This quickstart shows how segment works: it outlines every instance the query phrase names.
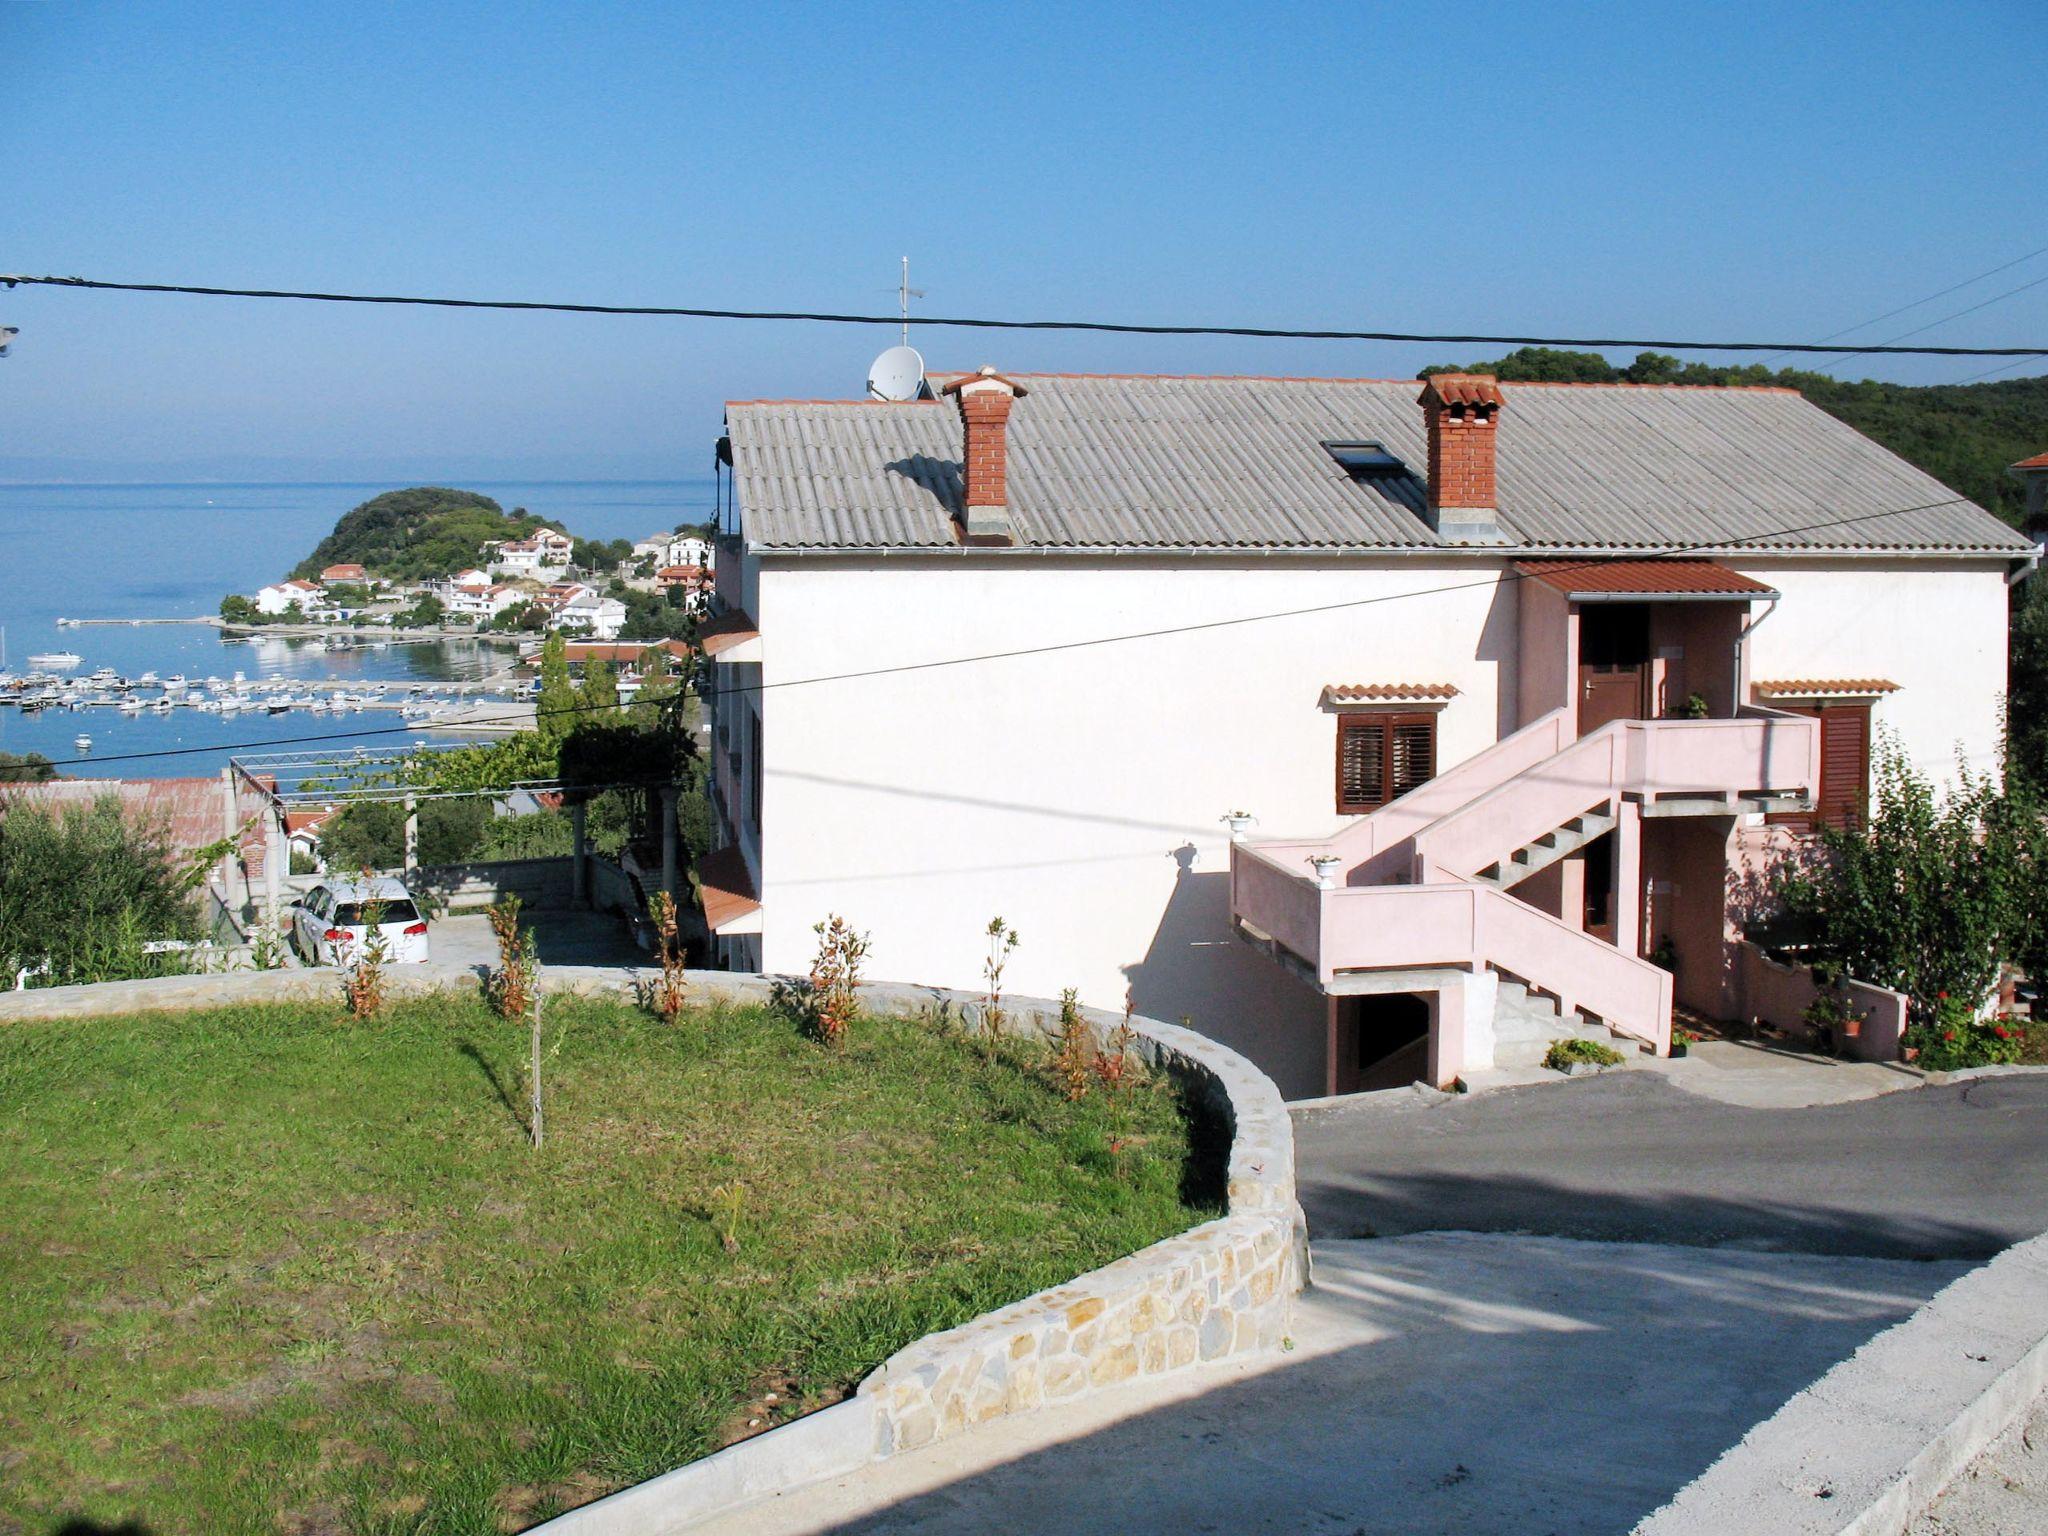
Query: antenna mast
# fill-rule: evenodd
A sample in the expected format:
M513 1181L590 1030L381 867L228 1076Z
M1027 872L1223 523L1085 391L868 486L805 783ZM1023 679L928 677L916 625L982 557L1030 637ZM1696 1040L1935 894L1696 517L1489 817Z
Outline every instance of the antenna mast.
M901 274L899 286L899 300L901 320L901 343L908 346L908 326L909 302L912 297L925 297L925 290L910 287L908 279L908 255L901 258Z

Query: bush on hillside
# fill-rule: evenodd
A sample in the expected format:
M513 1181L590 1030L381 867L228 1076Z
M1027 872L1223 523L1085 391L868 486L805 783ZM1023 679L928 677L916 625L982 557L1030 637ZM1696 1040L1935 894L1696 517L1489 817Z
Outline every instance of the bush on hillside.
M407 581L447 575L480 562L484 543L520 538L549 523L518 508L507 514L496 500L478 493L442 487L418 487L382 493L342 515L331 534L291 574L309 580L328 566L341 563L361 563L371 575Z

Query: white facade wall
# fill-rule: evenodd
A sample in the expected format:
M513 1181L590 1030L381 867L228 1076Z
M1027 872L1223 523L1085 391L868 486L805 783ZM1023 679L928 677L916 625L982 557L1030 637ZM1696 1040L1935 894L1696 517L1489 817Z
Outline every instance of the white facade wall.
M1954 781L1958 747L1975 773L1995 770L2000 750L2000 706L2007 692L2007 562L1805 561L1744 561L1738 568L1783 592L1778 608L1754 626L1748 670L1751 680L1878 678L1896 682L1900 691L1880 698L1873 709L1874 727L1895 731L1913 763L1937 782Z
M1460 691L1439 716L1439 763L1448 766L1489 744L1512 725L1517 585L1495 585L1501 565L1415 560L1316 568L1297 564L968 559L948 561L817 561L761 570L758 597L764 674L763 963L769 970L806 970L816 921L835 911L873 934L870 975L977 987L989 918L1001 914L1023 935L1004 980L1016 992L1050 996L1073 985L1086 1003L1117 1008L1131 986L1141 1013L1180 1018L1252 1055L1294 1095L1321 1092L1326 1019L1321 998L1230 934L1224 811L1242 807L1260 818L1255 835L1325 834L1344 821L1334 810L1335 715L1320 706L1324 686L1345 683L1454 683ZM1357 607L1097 647L809 687L777 687L783 681L1340 603ZM1446 585L1462 590L1392 602L1374 601Z

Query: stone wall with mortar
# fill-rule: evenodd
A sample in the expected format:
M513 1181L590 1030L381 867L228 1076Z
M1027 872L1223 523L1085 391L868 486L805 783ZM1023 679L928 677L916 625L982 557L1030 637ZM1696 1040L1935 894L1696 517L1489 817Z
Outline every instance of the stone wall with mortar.
M542 1528L558 1536L628 1536L675 1529L738 1503L934 1442L1004 1415L1062 1404L1140 1376L1152 1376L1280 1346L1309 1270L1305 1223L1296 1196L1292 1125L1276 1085L1238 1053L1185 1027L1135 1017L1133 1053L1184 1086L1193 1107L1228 1133L1225 1215L959 1327L919 1339L886 1360L841 1404L561 1517ZM340 999L338 972L292 970L108 983L0 994L0 1023L182 1009L266 1001ZM982 1025L981 997L948 989L881 983L862 987L863 1006L875 1014L949 1018L972 1030ZM787 982L759 975L689 972L692 1001L767 1005ZM549 967L541 978L546 991L630 991L654 974L637 968ZM1004 1002L1004 1032L1046 1038L1058 1030L1058 1003L1011 997ZM395 996L462 986L449 972L411 974L392 972ZM1091 1033L1100 1044L1120 1021L1112 1014L1083 1010Z

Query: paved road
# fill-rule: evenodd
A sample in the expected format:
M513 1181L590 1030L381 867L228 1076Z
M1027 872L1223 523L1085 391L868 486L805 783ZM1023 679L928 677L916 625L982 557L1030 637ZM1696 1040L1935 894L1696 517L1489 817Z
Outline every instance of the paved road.
M737 1512L698 1529L699 1536L806 1536L823 1532L999 1536L1020 1532L1407 1536L1428 1531L1503 1536L1620 1536L1707 1466L1730 1442L1882 1327L1900 1319L1966 1266L1455 1234L1316 1244L1317 1287L1301 1299L1289 1354L1153 1380L1049 1412L998 1421L959 1439Z
M2048 1075L1995 1077L1847 1103L1778 1111L1740 1107L1686 1093L1652 1072L1625 1072L1434 1103L1403 1095L1375 1095L1348 1106L1295 1112L1300 1191L1314 1238L1343 1238L1452 1229L1884 1258L1987 1258L2012 1243L2048 1229Z

